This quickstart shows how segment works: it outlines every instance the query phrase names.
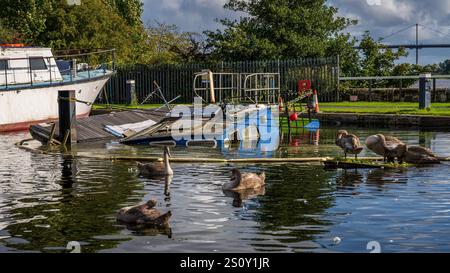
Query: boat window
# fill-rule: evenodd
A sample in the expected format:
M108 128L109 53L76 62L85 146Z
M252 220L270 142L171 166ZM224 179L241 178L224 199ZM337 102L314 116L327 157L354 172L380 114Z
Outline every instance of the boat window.
M30 65L31 70L47 70L47 65L45 63L44 58L43 58L37 57L39 58L31 58L29 59Z
M0 60L0 71L4 71L4 70L8 69L8 60Z

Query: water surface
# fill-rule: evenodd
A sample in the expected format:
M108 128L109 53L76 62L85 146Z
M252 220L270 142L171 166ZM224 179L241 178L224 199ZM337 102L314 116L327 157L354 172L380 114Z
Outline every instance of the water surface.
M17 148L14 143L30 136L26 133L0 134L0 252L30 251L45 252L65 252L68 241L79 241L83 252L330 252L368 252L366 246L369 241L378 241L383 252L450 252L450 170L447 163L431 167L411 168L407 170L343 170L325 171L320 164L184 164L173 163L174 175L169 187L165 187L165 181L138 177L135 162L111 161L81 158L74 160L65 159L59 155L34 154ZM337 127L303 134L292 139L284 138L285 143L275 152L261 152L250 146L246 149L176 148L171 152L175 156L227 158L250 157L291 157L334 156L342 153L333 143ZM171 210L170 229L160 230L131 231L116 222L115 215L118 209L145 201L156 197L160 211ZM230 171L234 166L246 171L266 172L267 184L263 192L256 192L247 197L225 195L220 186L230 178ZM390 131L385 129L380 132L397 136L409 144L429 146L440 156L450 156L450 132ZM161 155L161 148L123 146L116 143L81 145L76 149L84 153L105 154ZM351 129L363 138L379 130ZM334 241L335 236L342 240L338 245ZM361 155L374 155L366 151Z

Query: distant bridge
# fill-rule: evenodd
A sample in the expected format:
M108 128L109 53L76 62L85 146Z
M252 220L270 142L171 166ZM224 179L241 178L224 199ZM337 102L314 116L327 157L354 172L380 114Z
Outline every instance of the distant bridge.
M421 44L417 45L413 44L401 44L395 45L397 44L392 45L388 44L382 44L384 47L389 48L402 48L413 49L432 48L450 48L450 44ZM362 49L362 47L358 46L353 47L357 49Z
M415 49L416 53L416 64L418 64L419 60L419 49L428 48L450 48L450 44L419 44L419 26L430 30L436 33L438 33L445 36L450 37L450 34L442 32L426 26L417 24L414 24L393 33L380 39L380 41L384 40L385 39L396 35L409 29L415 26L416 38L415 44L381 44L385 47L388 48L392 48L399 49L397 48ZM362 49L361 45L353 47L357 49Z

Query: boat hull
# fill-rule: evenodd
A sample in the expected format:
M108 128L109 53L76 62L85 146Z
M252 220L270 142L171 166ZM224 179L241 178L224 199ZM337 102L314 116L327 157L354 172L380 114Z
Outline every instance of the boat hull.
M104 75L106 76L91 79L84 81L78 81L55 85L38 87L32 87L20 89L16 89L0 90L0 132L27 130L31 125L58 120L58 90L75 90L77 100L93 103L111 75ZM88 116L91 110L92 106L85 103L76 102L76 113L77 117L83 117Z

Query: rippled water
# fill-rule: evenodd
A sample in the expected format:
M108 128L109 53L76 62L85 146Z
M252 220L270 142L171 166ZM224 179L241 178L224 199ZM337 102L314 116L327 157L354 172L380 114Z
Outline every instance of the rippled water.
M383 252L450 251L450 171L448 163L431 167L411 168L407 170L349 170L325 171L320 164L172 164L175 173L169 187L165 187L165 181L142 178L136 175L134 162L126 162L86 159L69 160L57 155L34 154L15 148L14 143L30 136L26 133L0 134L0 252L26 251L64 252L69 241L79 241L83 252L257 252L274 251L278 252L309 251L368 252L366 246L369 241L378 241ZM337 129L321 129L319 133L306 133L289 141L276 152L262 153L250 148L244 150L232 149L224 151L206 148L192 148L187 155L185 149L176 148L173 152L174 156L223 157L246 157L333 156L341 153L332 140ZM131 231L116 222L115 214L119 208L136 204L153 197L158 200L158 208L163 211L171 209L170 229L160 230ZM233 166L248 171L265 171L267 176L265 192L253 193L249 196L226 196L220 186L228 180ZM399 131L391 132L384 129L384 133L394 134L410 144L420 144L430 147L441 156L450 156L450 133L440 132ZM152 155L160 155L160 149L145 147L132 147L111 143L105 145L93 144L77 147L79 151L93 153ZM375 130L354 129L363 139ZM335 237L339 237L342 241L336 245Z

